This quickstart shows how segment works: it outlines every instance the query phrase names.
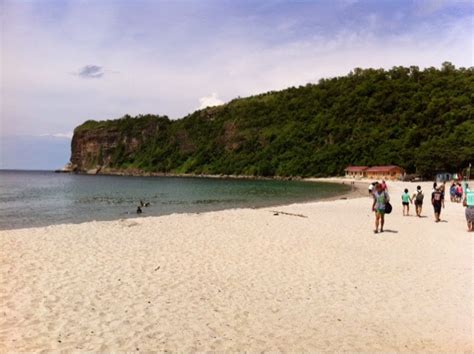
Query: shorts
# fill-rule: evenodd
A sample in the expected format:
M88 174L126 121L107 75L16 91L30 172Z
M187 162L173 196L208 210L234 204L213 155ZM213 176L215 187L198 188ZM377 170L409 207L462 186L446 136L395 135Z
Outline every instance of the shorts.
M414 206L418 206L420 207L424 204L423 203L422 201L416 201L416 199L414 203L416 205Z
M434 211L435 213L440 214L441 212L441 204L435 204L433 205Z
M385 209L376 208L376 213L377 213L383 216L385 213Z
M465 214L467 223L468 222L474 222L474 207L466 207Z
M402 205L407 206L409 205L409 202L402 202Z

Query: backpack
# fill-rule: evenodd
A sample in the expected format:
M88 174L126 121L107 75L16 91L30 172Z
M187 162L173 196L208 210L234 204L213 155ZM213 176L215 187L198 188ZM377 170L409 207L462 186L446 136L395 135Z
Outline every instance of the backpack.
M424 196L422 192L418 192L415 199L416 202L421 203L423 202Z
M441 201L442 194L439 192L435 192L434 195L434 201L439 202Z

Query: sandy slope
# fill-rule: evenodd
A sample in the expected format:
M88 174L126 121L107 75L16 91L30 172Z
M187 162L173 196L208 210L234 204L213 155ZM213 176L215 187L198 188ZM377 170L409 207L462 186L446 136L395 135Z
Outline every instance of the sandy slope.
M426 218L402 217L400 194L405 184L391 184L390 189L395 211L389 216L384 234L373 235L371 203L368 197L254 210L231 210L200 214L177 215L110 222L99 222L0 232L0 277L1 285L0 350L5 351L79 350L100 351L119 350L148 351L242 350L315 351L329 350L370 351L473 351L473 234L466 233L463 207L448 202L442 216L447 221L435 225L429 205L425 209ZM275 209L307 216L273 215Z

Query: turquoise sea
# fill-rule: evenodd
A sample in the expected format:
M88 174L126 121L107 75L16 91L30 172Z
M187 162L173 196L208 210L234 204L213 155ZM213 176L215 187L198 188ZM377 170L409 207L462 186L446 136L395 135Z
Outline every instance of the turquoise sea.
M316 200L333 196L346 192L350 187L335 184L293 181L169 177L90 176L86 175L60 174L42 171L0 171L0 229L12 229L66 223L76 223L95 220L112 220L127 217L137 217L136 210L141 201L151 203L149 207L144 208L141 217L163 215L175 213L201 212L233 208L260 207Z

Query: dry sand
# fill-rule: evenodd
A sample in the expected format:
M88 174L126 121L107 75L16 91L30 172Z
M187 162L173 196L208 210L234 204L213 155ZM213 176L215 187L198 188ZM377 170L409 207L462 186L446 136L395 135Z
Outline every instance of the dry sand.
M462 206L448 201L442 215L443 223L434 224L431 207L426 199L423 218L402 217L400 194L404 186L414 189L414 183L389 183L394 210L387 218L386 233L373 235L373 215L370 210L371 201L368 197L292 205L275 208L231 210L198 214L173 215L108 222L93 222L0 232L1 264L0 272L1 286L0 351L7 351L309 351L473 351L473 234L467 233ZM271 209L305 215L306 218L282 214L275 216Z

